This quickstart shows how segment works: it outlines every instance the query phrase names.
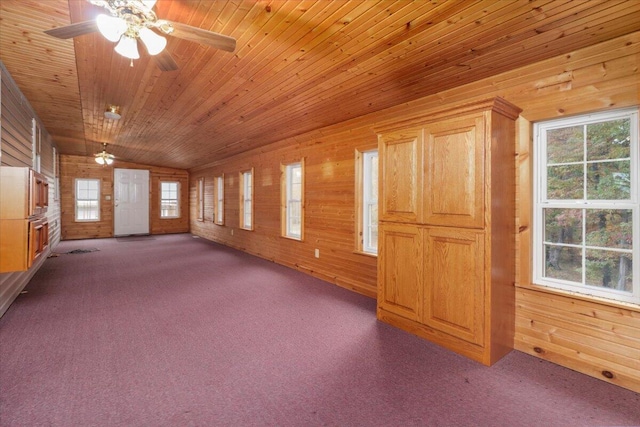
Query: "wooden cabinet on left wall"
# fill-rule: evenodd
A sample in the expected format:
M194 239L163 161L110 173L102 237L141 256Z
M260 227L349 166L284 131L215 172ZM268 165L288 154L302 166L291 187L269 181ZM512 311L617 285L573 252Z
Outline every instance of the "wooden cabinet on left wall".
M29 269L37 258L46 252L49 242L48 222L46 215L48 204L48 181L47 177L26 167L19 167L1 166L0 171L0 273L16 271L24 271Z

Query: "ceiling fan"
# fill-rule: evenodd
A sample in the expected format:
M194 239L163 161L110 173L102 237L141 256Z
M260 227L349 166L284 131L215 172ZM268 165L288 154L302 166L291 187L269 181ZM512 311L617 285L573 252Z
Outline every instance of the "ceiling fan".
M103 149L101 152L97 153L94 154L95 160L98 164L105 166L106 165L111 165L116 157L114 155L109 153L106 151L107 147L107 143L103 143Z
M95 32L99 32L110 41L118 43L114 50L132 61L139 58L138 47L138 39L140 39L150 55L154 57L159 68L164 71L176 70L178 67L171 55L165 48L167 42L163 34L211 46L215 48L231 52L235 50L236 42L234 38L210 31L180 23L159 19L153 9L157 0L87 0L91 4L102 7L107 10L109 14L100 14L95 20L85 21L45 31L46 34L62 39L66 39Z

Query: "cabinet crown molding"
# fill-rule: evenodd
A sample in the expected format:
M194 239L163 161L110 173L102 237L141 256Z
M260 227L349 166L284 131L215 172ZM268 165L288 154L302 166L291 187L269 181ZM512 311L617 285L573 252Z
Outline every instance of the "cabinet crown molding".
M378 134L399 129L418 128L425 124L438 121L444 118L451 118L476 113L483 113L489 111L493 111L506 117L512 120L516 120L522 111L522 109L512 104L508 101L500 97L494 97L487 99L461 104L452 105L442 109L442 106L420 111L414 115L410 115L403 120L399 121L397 119L376 123L373 127L374 132Z

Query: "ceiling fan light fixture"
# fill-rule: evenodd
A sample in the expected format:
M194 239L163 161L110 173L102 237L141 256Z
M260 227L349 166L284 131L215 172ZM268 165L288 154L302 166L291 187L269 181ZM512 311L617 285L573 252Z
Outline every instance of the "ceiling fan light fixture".
M121 38L119 43L116 46L114 50L121 55L127 58L132 59L139 59L140 57L138 52L137 43L137 39L126 34L124 34Z
M114 157L113 155L106 152L106 148L107 144L103 142L103 148L102 152L95 154L95 159L96 163L97 163L104 166L105 165L111 165L113 162Z
M110 16L103 14L101 14L96 17L96 21L99 32L107 39L112 42L116 42L120 40L121 36L125 33L128 27L127 23L122 19L118 17Z
M147 27L144 27L139 30L139 35L149 54L152 55L156 55L160 53L166 46L167 42L166 38L156 33Z

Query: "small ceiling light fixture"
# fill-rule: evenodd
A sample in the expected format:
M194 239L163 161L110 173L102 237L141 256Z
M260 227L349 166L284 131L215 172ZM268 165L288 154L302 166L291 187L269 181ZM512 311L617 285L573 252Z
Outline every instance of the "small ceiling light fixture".
M104 117L107 119L114 120L120 120L121 118L120 111L120 107L118 106L108 104L106 110L104 113Z
M107 153L106 149L107 145L106 143L103 143L103 148L102 152L98 153L95 154L95 161L99 164L104 166L105 165L110 165L112 164L114 160L114 156L111 154Z
M166 38L151 29L155 29L165 34L171 34L175 28L167 21L159 20L153 10L156 0L89 0L92 4L106 8L110 12L111 16L103 14L97 16L96 21L99 32L111 42L118 42L114 50L121 55L132 60L139 59L137 44L140 39L150 55L156 55L163 51L167 43Z

